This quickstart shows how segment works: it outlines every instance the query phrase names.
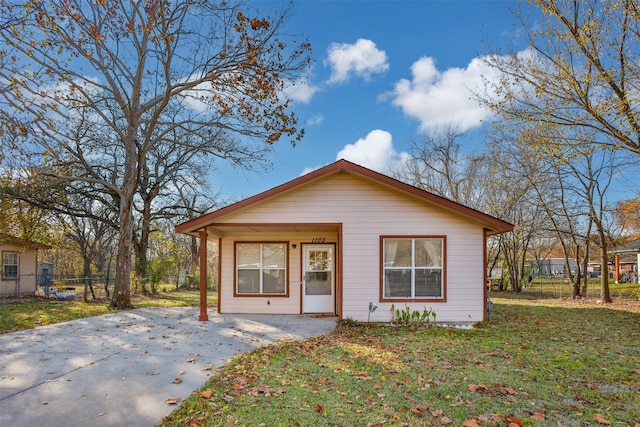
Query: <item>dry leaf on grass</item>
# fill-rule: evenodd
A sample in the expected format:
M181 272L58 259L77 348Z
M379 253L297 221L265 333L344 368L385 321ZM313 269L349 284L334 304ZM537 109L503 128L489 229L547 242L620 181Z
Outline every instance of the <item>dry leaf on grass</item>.
M531 416L532 419L539 421L545 421L546 419L544 415L539 413L533 413Z
M600 414L595 414L593 419L598 423L604 425L611 425L611 422L603 416Z

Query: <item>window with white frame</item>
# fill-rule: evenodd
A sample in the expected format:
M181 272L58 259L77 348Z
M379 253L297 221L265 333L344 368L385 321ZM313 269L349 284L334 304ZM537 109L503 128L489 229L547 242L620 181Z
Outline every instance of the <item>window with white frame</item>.
M382 254L383 260L383 294L385 299L443 299L444 291L443 273L444 269L444 237L415 237L409 238L395 237L382 238L383 246Z
M12 279L18 277L18 252L3 252L3 264L2 277L5 279Z
M242 295L286 295L286 261L287 243L236 243L236 293Z

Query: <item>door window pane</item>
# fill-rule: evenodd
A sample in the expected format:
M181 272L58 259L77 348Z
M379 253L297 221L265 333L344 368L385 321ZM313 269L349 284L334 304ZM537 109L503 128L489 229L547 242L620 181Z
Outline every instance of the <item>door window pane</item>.
M327 271L323 272L307 272L305 276L305 289L306 295L331 295L332 289L331 275Z

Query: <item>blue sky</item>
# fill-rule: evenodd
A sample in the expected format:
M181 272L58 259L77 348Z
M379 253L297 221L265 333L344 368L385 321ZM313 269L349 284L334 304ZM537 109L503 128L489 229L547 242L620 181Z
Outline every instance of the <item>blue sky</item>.
M287 141L279 141L269 157L273 164L272 171L256 174L225 168L218 169L213 178L213 187L221 189L223 197L235 200L253 195L298 177L306 171L320 167L343 158L384 173L393 165L405 158L412 141L420 139L430 128L439 124L453 123L466 132L461 142L470 149L481 146L482 140L479 134L482 119L490 118L488 113L478 108L470 98L469 87L478 84L484 71L477 58L487 53L487 46L498 47L512 45L520 49L516 28L509 8L516 4L512 1L447 1L423 0L401 1L354 1L298 0L294 5L287 27L291 33L304 35L311 42L314 64L306 80L296 85L289 94L295 100L294 109L306 131L306 137L293 148ZM281 5L279 1L251 1L264 12Z

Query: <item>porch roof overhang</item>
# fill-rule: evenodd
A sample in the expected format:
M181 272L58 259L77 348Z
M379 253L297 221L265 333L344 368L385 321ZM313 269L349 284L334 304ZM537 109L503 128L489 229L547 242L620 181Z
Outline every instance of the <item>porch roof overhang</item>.
M640 253L640 239L638 239L619 246L613 248L612 251L614 254L635 253Z
M312 232L321 230L338 231L341 225L336 223L315 223L311 224L305 223L210 223L197 230L182 232L192 236L199 237L199 231L203 229L206 230L208 238L224 238L225 235L249 231L256 234L271 232L292 233L297 233Z

